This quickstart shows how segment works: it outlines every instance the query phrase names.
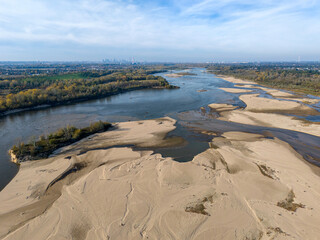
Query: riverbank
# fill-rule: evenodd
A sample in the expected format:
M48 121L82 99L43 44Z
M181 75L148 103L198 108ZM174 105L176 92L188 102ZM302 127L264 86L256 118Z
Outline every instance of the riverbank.
M59 238L96 239L104 238L117 239L160 239L164 238L177 239L210 239L213 235L218 239L317 239L320 233L317 224L320 220L319 193L319 176L316 168L307 164L288 144L275 138L266 138L262 135L237 132L226 132L208 144L208 149L196 156L191 162L180 163L149 151L133 151L128 145L147 147L167 145L165 135L174 129L175 120L168 118L151 120L119 123L115 130L101 133L64 148L49 159L22 163L18 174L0 194L0 217L3 223L0 227L0 236L4 239L55 239Z
M45 104L43 104L31 107L22 108L11 110L6 111L4 112L0 112L0 118L3 117L29 111L44 109L60 106L71 105L77 103L85 102L86 101L99 99L108 97L128 92L137 90L150 89L176 89L180 87L174 86L169 84L168 86L156 86L150 87L146 86L146 87L142 86L138 87L134 87L129 89L123 89L119 91L111 93L100 95L98 96L82 97L75 99L64 101Z

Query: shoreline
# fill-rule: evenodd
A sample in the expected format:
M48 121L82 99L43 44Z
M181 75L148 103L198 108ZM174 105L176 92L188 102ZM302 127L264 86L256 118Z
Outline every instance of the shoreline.
M227 106L224 104L213 104L216 106L210 108L220 115L217 119L239 123L260 126L273 127L298 131L317 136L320 136L320 122L313 122L302 119L298 119L294 116L285 115L290 114L301 116L316 115L320 115L320 112L299 101L291 101L288 99L279 98L275 97L271 99L269 98L259 97L260 94L249 94L243 93L238 97L246 104L246 108L236 109L231 105ZM248 84L248 82L243 82L243 80L231 77L223 80L238 84L241 83ZM253 89L260 86L246 85L246 88ZM280 91L276 89L267 89L272 92ZM307 99L305 96L303 100Z
M45 209L49 207L61 194L62 186L70 183L84 174L83 171L88 173L92 170L100 167L101 161L93 162L89 159L80 160L86 155L90 155L96 152L113 152L116 148L111 148L113 146L133 144L139 147L150 147L156 145L165 145L166 141L164 138L168 132L175 129L175 120L166 117L160 119L131 122L117 123L117 128L112 130L96 134L67 146L63 147L55 154L46 159L33 161L21 162L19 172L14 178L0 193L0 218L8 220L11 225L9 229L7 226L0 226L0 238L12 231L12 227L19 228L24 222L32 219ZM131 160L131 153L126 156L121 153L121 149L127 149L136 155L136 153L126 146L119 149L122 161L127 159ZM106 142L100 140L108 138L114 139ZM136 151L141 153L148 152L152 155L152 151ZM56 189L55 185L60 185ZM21 193L16 196L16 192ZM19 214L15 215L18 210ZM120 157L117 154L116 158ZM108 162L108 159L103 160ZM100 148L102 150L95 150ZM104 148L109 150L103 150Z
M66 106L75 104L85 102L85 101L96 100L124 93L138 90L155 89L169 89L165 87L154 87L150 88L146 87L139 87L137 88L131 89L129 90L112 93L100 96L87 97L71 100L54 103L38 105L33 107L29 107L16 109L10 110L0 113L0 118L17 114L30 111L41 109L47 109L62 106ZM178 87L174 86L170 89L174 89ZM168 85L171 86L173 85Z
M140 146L151 146L160 145L165 141L164 136L175 128L176 121L168 117L159 119L130 122L117 123L117 129L97 134L92 137L63 148L55 155L48 159L21 163L20 172L0 194L0 217L6 224L0 226L0 238L9 239L30 238L34 239L61 238L70 238L95 239L109 237L113 239L167 238L171 234L173 239L207 239L215 235L220 239L234 239L234 231L238 232L238 239L302 238L315 239L320 233L316 225L320 220L320 208L318 202L319 177L294 149L288 144L276 138L267 138L263 135L240 132L226 132L209 142L208 149L194 157L192 161L180 163L147 150L134 151L129 147L112 147L131 143Z
M88 138L89 138L95 134L107 131L114 128L111 123L107 122L98 121L90 124L91 125L81 128L77 128L73 126L70 126L58 129L57 131L53 132L46 136L41 136L38 141L35 140L24 143L22 142L19 146L15 145L8 151L11 157L11 161L17 164L21 164L22 162L39 160L40 159L46 159L55 152L64 147Z

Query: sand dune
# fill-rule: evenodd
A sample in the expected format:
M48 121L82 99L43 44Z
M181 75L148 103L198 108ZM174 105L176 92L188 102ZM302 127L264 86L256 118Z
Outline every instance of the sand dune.
M0 193L0 219L7 224L0 224L0 237L21 226L27 221L44 212L56 199L60 197L62 188L66 185L70 184L77 179L93 170L109 159L107 158L102 158L97 161L93 161L90 158L86 159L81 158L82 154L89 153L95 149L104 149L112 146L134 144L137 146L147 146L172 144L170 143L175 139L163 140L166 133L174 129L175 120L168 118L164 118L151 121L118 123L116 126L116 130L105 132L83 140L64 148L55 156L46 160L42 160L22 163L19 171L17 175ZM129 155L122 156L129 161L133 158Z
M209 149L195 157L191 162L179 163L148 151L134 151L126 147L90 151L76 157L78 162L99 163L96 167L82 174L61 188L61 196L44 212L27 221L6 235L3 239L273 239L317 239L320 233L317 224L320 220L320 208L318 202L320 191L319 178L288 145L276 139L266 139L259 135L234 132L228 132L213 141ZM138 123L130 123L132 128L119 128L126 136ZM108 141L108 134L100 134L98 139Z

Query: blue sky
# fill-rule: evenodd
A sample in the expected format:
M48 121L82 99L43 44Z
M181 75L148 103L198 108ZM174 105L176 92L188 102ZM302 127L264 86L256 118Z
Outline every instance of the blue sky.
M200 62L213 61L282 61L298 60L299 56L301 60L320 60L320 0L192 0L155 0L151 1L137 0L26 0L0 0L0 61L29 60L77 60L94 61L106 58L115 58L119 59L134 57L138 60L155 61L177 61L181 62L194 61Z

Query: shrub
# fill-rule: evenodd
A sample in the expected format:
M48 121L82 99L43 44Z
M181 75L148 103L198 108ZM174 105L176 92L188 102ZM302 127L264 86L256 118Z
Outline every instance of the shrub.
M48 157L54 151L59 148L73 143L92 134L108 130L112 125L107 122L98 121L100 122L91 123L89 127L81 128L77 128L73 126L69 126L60 129L55 132L50 134L46 137L42 135L37 142L33 137L29 143L25 144L23 142L18 146L14 145L11 150L15 154L17 158L20 162L28 160L32 160L44 158Z

